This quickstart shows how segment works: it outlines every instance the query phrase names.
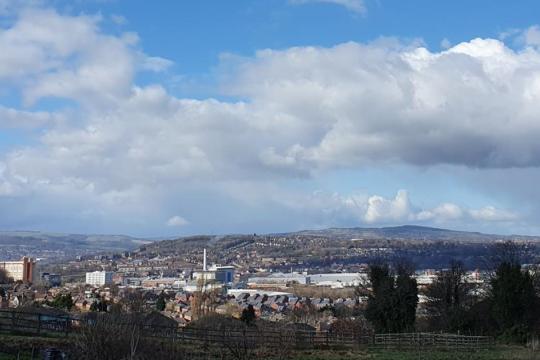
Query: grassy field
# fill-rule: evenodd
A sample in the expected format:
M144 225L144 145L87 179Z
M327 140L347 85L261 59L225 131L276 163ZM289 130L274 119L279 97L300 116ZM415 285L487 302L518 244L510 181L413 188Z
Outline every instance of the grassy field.
M474 352L427 351L411 351L373 350L353 352L345 351L312 351L297 355L293 360L393 360L533 360L540 359L540 351L534 352L522 347L513 347L501 346L490 350Z
M296 356L290 359L297 360L527 360L540 359L540 352L532 353L522 348L516 349L511 349L506 348L502 349L497 349L490 351L484 351L472 353L459 353L430 351L426 352L415 352L379 351L356 352L324 351L317 351L307 352ZM0 360L16 360L17 356L0 353ZM30 353L21 353L18 360L31 360ZM39 359L37 353L34 359Z
M540 351L533 352L525 347L515 346L506 346L500 345L490 350L474 352L455 352L438 350L428 351L413 351L379 350L372 349L368 350L358 350L354 351L346 350L311 350L297 353L290 358L294 360L540 360ZM61 348L67 345L70 339L28 337L22 336L4 335L0 334L0 360L14 360L18 358L13 350L20 349L27 350L19 354L19 360L31 359L31 348L42 349L48 347L56 347ZM2 351L9 348L11 355ZM40 359L36 351L35 359Z
M34 359L40 359L39 349L44 349L50 347L57 347L61 348L66 345L67 339L58 338L24 336L0 334L0 360L8 360L17 359L17 352L19 352L19 360L31 359L32 348L34 348L35 354Z

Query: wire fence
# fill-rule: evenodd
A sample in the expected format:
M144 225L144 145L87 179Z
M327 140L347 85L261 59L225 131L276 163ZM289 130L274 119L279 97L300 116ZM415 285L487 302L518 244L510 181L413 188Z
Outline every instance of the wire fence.
M438 333L400 333L368 335L345 331L334 332L330 331L301 330L285 326L277 328L264 328L248 327L241 329L222 329L162 326L137 323L136 325L142 336L166 339L209 349L213 346L261 348L276 349L286 348L290 349L357 348L372 348L423 349L444 349L458 351L469 351L490 349L494 344L494 338L487 336L473 336ZM0 332L19 333L40 336L70 337L80 332L87 326L92 326L95 319L81 319L65 316L54 316L10 310L0 310ZM115 323L115 326L134 326L134 323Z

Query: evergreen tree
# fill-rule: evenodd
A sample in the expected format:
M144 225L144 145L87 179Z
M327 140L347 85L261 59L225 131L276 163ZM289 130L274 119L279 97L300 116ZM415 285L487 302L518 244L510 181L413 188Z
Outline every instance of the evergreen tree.
M162 292L158 298L156 304L156 309L159 311L164 311L166 307L166 303L165 298Z
M372 290L368 297L368 302L366 312L366 317L373 325L377 332L387 332L391 331L392 320L390 316L392 312L392 300L394 289L393 283L394 281L387 264L381 265L373 265L369 267L369 274Z
M250 303L247 308L243 309L240 320L246 324L249 325L256 319L256 316L254 308Z
M492 306L492 316L497 323L501 332L512 336L512 334L519 336L521 334L528 332L536 319L538 311L536 309L538 303L532 278L527 271L522 271L520 263L516 261L512 262L504 261L496 269L495 275L491 281L491 285L490 298Z
M396 303L397 303L396 309L399 315L397 327L397 331L410 331L414 330L414 325L416 317L416 312L418 301L418 289L416 280L412 277L413 271L403 264L398 266L397 273L395 295L397 299Z
M53 300L50 304L52 306L61 309L65 309L69 311L73 306L74 304L71 294L58 294Z

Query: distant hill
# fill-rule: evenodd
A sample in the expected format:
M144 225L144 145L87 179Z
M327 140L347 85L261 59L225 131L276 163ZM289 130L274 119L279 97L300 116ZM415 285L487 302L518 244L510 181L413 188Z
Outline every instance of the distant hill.
M188 236L172 240L158 241L144 245L135 251L136 256L147 258L158 256L170 257L192 264L200 262L203 247L207 249L209 261L224 264L233 264L241 266L261 266L263 259L273 259L278 262L272 266L288 271L295 266L301 269L318 269L318 271L326 271L353 264L366 264L381 258L390 259L394 257L406 258L420 268L441 268L448 265L450 259L459 259L470 269L484 267L493 249L493 244L499 241L513 240L533 243L528 249L535 254L540 254L540 237L513 235L496 235L410 225L405 226L374 228L334 228L270 234L236 234L215 236L209 235Z
M24 255L36 257L51 258L68 257L85 254L132 250L150 242L149 240L141 239L123 235L70 234L54 233L34 231L0 231L0 259L11 259L20 257Z
M503 240L534 241L540 241L540 236L506 235L487 234L475 232L460 231L413 225L402 225L404 226L373 228L332 228L320 230L306 230L288 234L296 234L322 236L345 240L348 239L360 239L364 238L379 239L388 239L415 240L450 241L454 240L459 241L476 242Z
M248 242L262 241L276 237L289 238L293 241L298 237L319 237L338 242L364 240L375 240L440 241L479 243L510 240L519 241L540 242L540 236L506 235L486 234L478 232L469 232L413 225L403 225L403 226L372 228L332 228L317 230L305 230L293 232L252 235L253 234L234 234L214 236L210 235L200 235L183 237L154 242L148 246L143 246L143 251L149 249L167 252L179 247L184 250L199 249L203 246L210 247L223 247L227 248Z
M318 230L306 230L294 232L257 235L253 234L207 235L187 236L174 239L144 239L121 235L65 234L34 231L0 231L0 260L19 258L23 255L47 259L72 258L77 255L98 254L134 250L141 256L153 254L187 256L199 254L202 248L206 247L216 254L223 254L227 259L236 257L243 251L255 251L262 256L289 256L302 257L307 251L317 258L326 254L339 254L348 248L357 246L370 247L388 246L388 241L402 249L408 246L399 243L446 243L453 244L464 243L484 245L500 240L514 240L540 243L540 237L515 235L498 235L469 232L411 225L374 228L333 228Z

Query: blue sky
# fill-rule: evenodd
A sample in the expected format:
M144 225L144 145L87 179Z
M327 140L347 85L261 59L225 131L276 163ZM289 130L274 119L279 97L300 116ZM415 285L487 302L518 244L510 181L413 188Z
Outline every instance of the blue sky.
M534 186L540 178L540 147L536 144L540 129L540 33L537 2L470 1L296 0L240 1L51 1L0 1L0 228L76 232L122 233L145 236L203 233L266 232L337 226L388 226L408 223L498 233L540 234L538 195Z

